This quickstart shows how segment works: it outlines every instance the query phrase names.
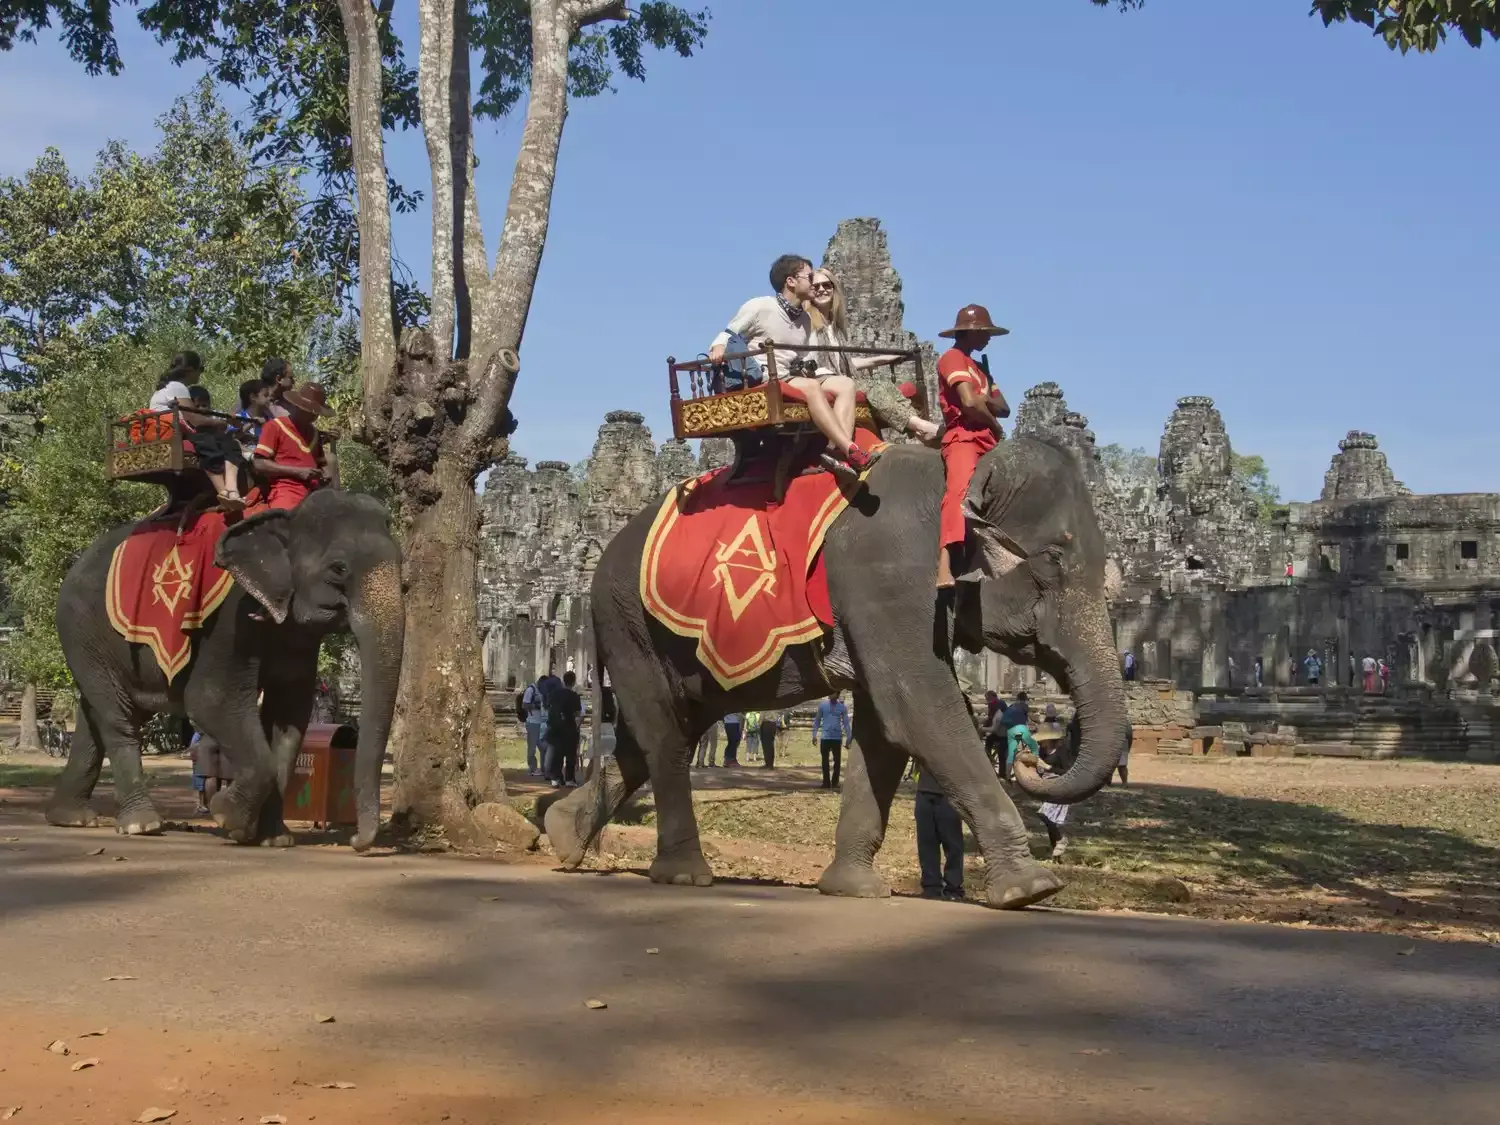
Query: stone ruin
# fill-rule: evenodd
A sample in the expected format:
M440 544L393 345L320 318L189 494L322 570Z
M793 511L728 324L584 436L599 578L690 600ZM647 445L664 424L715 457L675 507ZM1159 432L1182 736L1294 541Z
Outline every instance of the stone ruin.
M1352 429L1338 445L1318 501L1287 504L1267 516L1235 472L1233 448L1222 416L1208 396L1184 395L1166 421L1156 460L1100 449L1086 415L1070 407L1059 384L1044 379L1023 393L1014 418L1015 433L1046 436L1073 451L1088 482L1121 590L1111 605L1118 649L1134 651L1154 694L1191 692L1216 698L1255 687L1257 664L1263 689L1293 690L1293 657L1314 648L1341 684L1350 659L1372 654L1389 660L1397 682L1420 691L1488 692L1495 672L1491 636L1500 626L1500 495L1415 496L1395 477L1373 434ZM512 457L491 472L482 497L481 619L487 677L497 686L526 681L548 667L587 666L583 603L601 547L630 517L674 481L727 462L733 449L725 439L655 446L640 414L614 410L605 416L590 459L581 466ZM841 221L823 256L844 285L854 344L921 349L930 400L935 400L935 348L906 329L899 277L878 219ZM992 654L960 660L959 675L971 688L1035 686L1035 673ZM1253 745L1256 732L1238 738L1239 715L1219 716L1236 736L1220 743ZM1187 732L1167 744L1197 745Z

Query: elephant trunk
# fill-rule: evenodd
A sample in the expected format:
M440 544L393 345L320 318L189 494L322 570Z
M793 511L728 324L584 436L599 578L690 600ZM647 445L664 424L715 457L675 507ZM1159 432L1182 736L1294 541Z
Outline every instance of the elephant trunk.
M364 851L373 845L380 825L380 789L386 745L392 723L400 675L404 637L404 610L399 563L392 559L370 570L351 596L349 619L358 647L361 665L361 718L355 765L355 790L358 827L352 843L355 851Z
M1076 757L1064 773L1045 777L1018 760L1015 771L1016 783L1027 795L1063 805L1083 800L1107 784L1125 748L1128 722L1123 682L1116 663L1108 614L1103 598L1092 594L1065 595L1062 617L1070 634L1062 646L1063 671L1077 712L1080 734Z

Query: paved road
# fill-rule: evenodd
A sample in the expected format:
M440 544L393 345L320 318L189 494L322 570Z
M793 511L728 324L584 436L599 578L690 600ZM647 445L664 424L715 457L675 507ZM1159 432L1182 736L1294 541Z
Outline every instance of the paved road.
M1040 911L1017 915L924 901L844 902L789 888L721 884L707 891L653 887L636 875L562 874L543 868L413 856L364 858L336 848L239 849L198 834L148 840L44 827L32 813L0 808L0 873L0 1023L36 1028L38 1019L206 1037L233 1035L293 1052L337 1051L379 1074L386 1061L439 1068L495 1088L607 1090L646 1111L657 1101L707 1106L719 1099L755 1099L791 1120L834 1120L791 1111L815 1102L934 1120L1173 1122L1495 1123L1500 1113L1500 952L1492 948L1294 929ZM538 1104L519 1120L555 1121ZM337 1013L332 1026L312 1022L317 1012ZM139 979L101 984L110 973Z

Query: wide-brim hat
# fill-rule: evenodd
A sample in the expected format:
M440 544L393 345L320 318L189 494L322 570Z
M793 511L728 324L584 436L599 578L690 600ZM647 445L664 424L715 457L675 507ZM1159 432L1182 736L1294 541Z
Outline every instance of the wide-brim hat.
M327 406L325 389L318 383L303 383L286 392L283 398L285 403L321 417L330 417L335 413Z
M987 309L980 305L971 304L960 310L955 319L955 324L953 328L939 332L939 337L952 338L963 332L978 332L996 336L1008 334L1009 330L994 324Z

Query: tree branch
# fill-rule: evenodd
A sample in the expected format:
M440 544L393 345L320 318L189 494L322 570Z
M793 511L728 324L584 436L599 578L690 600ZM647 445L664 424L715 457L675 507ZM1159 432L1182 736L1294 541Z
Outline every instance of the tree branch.
M451 358L454 344L456 271L455 242L458 220L456 187L463 182L461 171L456 185L452 69L456 55L467 52L467 44L456 42L455 8L467 0L418 0L419 55L418 60L418 97L431 174L432 244L430 329L440 358Z
M382 128L382 55L377 14L368 0L338 0L349 51L348 97L352 151L359 205L361 317L361 355L365 430L379 433L396 362L396 340L391 305L391 222Z
M631 17L625 0L571 0L566 15L575 30L606 20L626 21Z

